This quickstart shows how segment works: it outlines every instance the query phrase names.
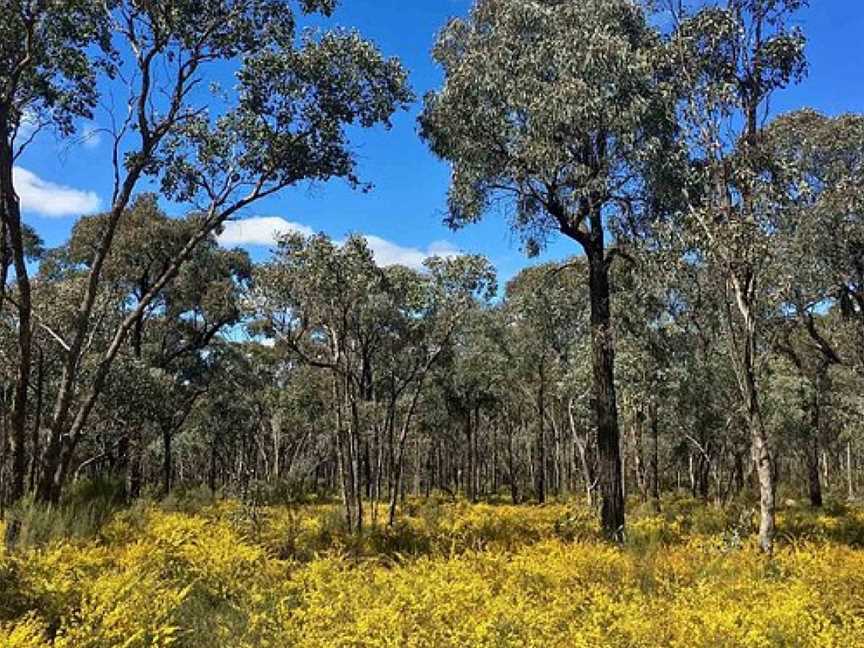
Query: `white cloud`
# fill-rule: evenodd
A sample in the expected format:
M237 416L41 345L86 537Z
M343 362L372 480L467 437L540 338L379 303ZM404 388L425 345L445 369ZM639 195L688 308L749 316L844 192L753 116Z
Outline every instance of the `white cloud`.
M102 132L97 128L93 126L86 126L83 130L81 137L81 141L84 147L91 150L96 148L102 143Z
M36 117L30 112L25 110L20 121L17 136L17 140L19 145L30 137L38 127L38 123Z
M421 269L425 260L431 256L450 257L456 256L460 253L455 247L444 241L432 242L425 250L412 247L404 247L374 235L366 235L365 238L374 255L377 264L383 267L394 265L402 265L410 268Z
M59 217L73 215L80 215L95 212L99 207L100 203L97 193L79 190L44 180L32 172L16 165L13 169L13 179L16 191L20 199L22 211L28 211L51 217Z
M316 231L305 225L288 221L279 217L254 217L226 223L223 233L217 239L222 246L275 246L279 237L289 232L298 232L306 236L312 236ZM450 257L459 255L460 251L447 241L437 241L430 244L425 249L402 246L375 235L365 235L364 237L373 253L377 264L383 267L394 265L403 265L410 268L421 269L425 260L431 256ZM336 241L341 245L342 241Z
M307 236L313 235L314 231L307 226L291 222L279 217L254 217L242 220L226 222L223 233L218 237L219 243L224 246L253 245L275 246L278 238L289 232L298 232Z

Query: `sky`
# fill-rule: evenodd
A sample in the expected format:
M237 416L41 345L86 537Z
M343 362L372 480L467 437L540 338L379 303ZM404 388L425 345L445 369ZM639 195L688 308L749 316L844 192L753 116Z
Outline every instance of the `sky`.
M495 264L502 282L538 259L527 259L521 251L518 236L510 231L505 215L491 212L482 222L454 232L443 225L449 176L448 166L435 158L417 134L417 119L423 94L440 86L443 76L429 54L437 34L450 17L466 15L471 0L343 0L335 15L323 24L358 29L387 55L398 57L409 71L411 85L419 100L408 111L395 115L392 130L352 131L360 178L374 185L370 193L357 192L341 181L295 188L258 203L243 214L244 221L229 224L223 236L224 245L244 245L257 260L267 258L274 232L291 227L309 233L323 231L338 241L350 233L365 234L380 264L399 263L417 267L426 255L459 252L484 254ZM80 136L63 142L50 134L41 134L18 162L15 179L27 222L36 228L49 247L63 244L77 216L107 208L112 182L108 143L97 133L101 115L97 112L94 123L80 123ZM864 0L811 0L811 7L796 15L796 22L808 36L809 76L799 85L776 95L771 109L777 114L808 105L829 115L864 111ZM578 253L577 243L560 238L552 242L540 260L562 258Z

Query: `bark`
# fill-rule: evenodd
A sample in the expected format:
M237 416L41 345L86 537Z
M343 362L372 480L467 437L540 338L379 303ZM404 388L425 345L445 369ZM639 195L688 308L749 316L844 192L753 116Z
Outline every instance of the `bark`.
M129 460L127 484L127 492L130 500L134 500L140 496L143 484L143 455L144 449L142 440L139 434L139 438L131 442L128 449L129 453Z
M355 527L354 523L353 492L353 481L350 475L350 459L346 455L346 446L344 438L343 422L341 397L339 391L339 377L334 372L333 381L333 394L336 405L335 410L335 416L336 428L334 438L337 462L337 468L340 480L346 523L349 533L353 531Z
M44 385L44 354L40 348L37 355L36 401L34 408L35 412L34 421L31 430L31 454L29 472L29 489L32 491L35 487L38 478L39 464L40 432L41 433Z
M607 261L604 257L602 249L602 229L600 229L599 241L594 240L597 247L589 256L589 280L591 315L594 410L597 433L599 473L599 489L601 497L601 520L604 534L609 539L620 543L624 538L625 512L622 484L622 469L620 453L620 439L614 378L614 347L610 308L610 290Z
M652 400L648 407L648 423L651 435L651 451L648 470L650 478L650 485L649 490L651 507L658 513L660 510L660 491L659 468L659 425L657 408L657 404Z
M362 533L363 521L363 491L361 481L361 457L359 421L356 398L351 394L349 406L351 414L351 420L349 428L348 440L350 452L350 461L352 485L352 491L354 499L353 504L355 511L355 527L357 534ZM350 385L345 390L349 393Z
M507 458L508 462L508 481L512 503L515 505L519 504L519 498L516 465L516 460L513 445L513 434L512 425L508 423L509 428L507 432L508 440L507 448L508 452Z
M603 220L604 196L595 193L581 200L576 215L569 214L558 197L552 193L547 206L563 234L578 242L585 252L588 262L591 336L592 341L593 405L597 436L598 468L598 484L601 497L601 521L604 534L610 540L620 542L625 539L625 505L623 492L619 426L614 378L614 342L611 315L611 298L609 271L612 255L606 255ZM607 148L606 133L600 132L593 139L592 163L601 165L606 161Z
M732 277L735 295L743 326L741 332L738 336L732 331L733 338L737 337L740 350L740 357L738 365L739 383L746 405L747 421L751 438L752 458L759 486L760 508L759 543L763 551L770 553L773 549L773 541L775 533L775 483L774 462L762 417L759 400L755 366L756 326L752 308L754 278L750 275L742 277L736 276Z
M282 470L281 460L282 448L282 424L283 414L281 408L277 407L276 411L270 420L273 448L272 479L277 480L281 478Z
M538 454L537 487L537 499L539 504L545 503L546 495L546 455L545 432L545 376L543 359L541 359L539 366L539 379L540 381L538 395L538 432L537 436Z
M163 453L163 486L163 495L166 496L170 494L172 485L172 430L167 427L163 427L162 431Z
M470 409L465 412L464 421L464 425L467 444L467 479L465 480L466 494L469 501L476 502L476 494L474 491L474 465L476 460L475 455L475 449L473 435L474 434Z
M641 500L645 503L648 499L648 478L643 457L643 438L644 434L645 414L641 408L635 413L635 420L632 426L632 434L634 466L634 473Z
M394 469L395 486L391 491L390 496L388 516L388 525L392 527L395 522L398 495L401 489L405 447L411 423L417 408L422 390L423 380L421 379L420 384L416 387L409 406L401 425L396 452L396 459Z
M819 468L820 444L821 414L821 406L819 390L818 386L816 387L810 407L811 419L810 437L806 452L807 456L808 477L809 483L809 495L811 506L817 508L823 506L823 500Z
M21 498L25 492L27 466L26 453L28 389L31 375L32 357L32 315L31 286L26 262L19 199L14 189L12 174L14 153L7 134L10 130L8 107L4 107L0 112L0 212L11 252L17 290L18 346L17 368L10 421L10 449L12 457L12 472L9 499L15 501ZM15 536L18 526L13 523L7 527L7 536Z

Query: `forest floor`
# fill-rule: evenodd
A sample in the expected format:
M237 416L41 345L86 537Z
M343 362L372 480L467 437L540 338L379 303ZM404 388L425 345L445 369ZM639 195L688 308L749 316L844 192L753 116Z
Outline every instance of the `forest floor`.
M0 647L64 646L69 648L359 646L552 646L583 647L864 646L864 510L837 504L818 512L792 504L780 513L778 547L772 558L759 553L751 535L751 520L745 507L721 509L684 499L665 500L659 516L635 509L630 516L627 543L619 548L601 542L592 512L576 503L526 506L409 501L395 529L369 529L360 540L342 534L338 507L333 504L261 507L230 501L203 504L192 499L159 505L142 503L115 513L89 533L62 540L41 538L38 520L24 527L26 548L0 553Z

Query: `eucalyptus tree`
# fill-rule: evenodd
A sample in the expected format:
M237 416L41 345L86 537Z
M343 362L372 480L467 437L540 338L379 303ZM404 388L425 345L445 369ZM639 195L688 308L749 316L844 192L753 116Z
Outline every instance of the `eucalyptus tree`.
M620 266L615 276L618 332L620 341L619 380L624 408L629 414L631 450L633 458L633 471L640 494L656 510L660 509L660 443L661 411L675 388L675 366L681 351L682 332L676 319L677 311L683 304L678 300L665 251L641 248L632 252L629 264ZM647 432L651 444L646 455L644 441Z
M458 228L480 219L495 204L507 206L514 226L524 237L529 252L536 252L551 233L558 232L578 243L586 255L593 345L594 407L599 448L603 527L608 537L621 540L624 532L624 503L621 491L618 418L614 381L614 349L610 300L609 267L618 251L612 240L619 225L637 220L647 213L643 200L645 162L659 153L670 126L667 94L654 61L660 40L638 4L625 0L589 0L582 2L507 0L477 0L468 19L451 21L440 35L433 54L444 70L444 87L427 95L421 121L422 133L435 153L452 164L448 224Z
M323 235L308 237L298 234L288 234L280 240L273 260L259 270L253 304L257 317L264 320L266 333L272 336L304 365L325 370L330 374L334 420L334 439L347 523L350 530L361 530L363 521L363 494L361 484L361 455L360 404L368 395L370 365L387 322L378 306L386 297L386 276L376 265L371 251L363 238L352 236L340 247Z
M101 5L83 0L44 2L33 0L11 0L0 7L0 309L4 304L9 268L14 268L16 288L15 307L17 319L17 370L10 422L10 435L13 457L12 500L24 494L26 461L24 444L26 436L28 389L31 376L32 354L32 314L31 287L27 264L28 231L21 219L21 207L13 176L13 165L41 127L50 126L63 136L73 133L76 119L89 117L97 101L96 82L97 62L93 51L110 49L107 25Z
M397 382L391 386L391 398L398 398L404 391L408 398L407 410L403 418L396 448L396 456L390 495L389 524L394 524L396 511L396 498L401 486L405 445L412 421L428 376L474 313L494 295L497 286L494 268L481 256L461 255L451 258L431 257L425 263L426 272L408 279L416 285L413 296L407 291L397 293L393 302L394 312L398 314L398 330L402 339L390 349L390 357L399 361L403 368Z
M162 376L151 385L160 385L163 393L143 409L160 429L163 445L164 491L169 491L172 471L171 438L207 385L198 379L206 374L204 351L220 332L239 321L241 290L250 277L251 261L244 251L221 249L212 233L196 247L178 273L178 279L164 288L145 311L137 308L158 277L182 248L195 226L195 214L186 218L171 218L159 208L156 196L146 193L134 200L118 225L112 249L103 266L100 293L96 301L104 304L106 308L97 308L87 345L81 350L80 361L87 369L97 363L111 340L110 335L132 310L138 314L131 331L128 353L131 357L124 359L125 348L117 352L127 371L136 365L141 372ZM97 214L79 219L74 226L68 242L47 254L40 268L40 282L78 286L85 281L109 214ZM143 428L138 435L125 431L120 437L116 453L122 466L132 465L132 472L138 472L145 435ZM58 332L70 327L62 323L51 329L55 337L55 347L60 354L68 350Z
M321 405L315 406L311 400L302 407L302 414L295 417L292 402L300 392L307 394L317 402L323 395L322 385L306 372L291 370L291 376L274 349L257 343L220 340L207 353L209 377L206 392L202 394L189 414L176 457L179 479L181 467L191 477L186 483L193 485L205 483L212 493L219 491L246 498L255 492L259 483L280 484L316 429L323 431L326 422ZM282 392L278 401L273 392L278 389ZM289 448L292 453L286 461L285 454Z
M398 61L383 58L374 47L354 32L336 31L296 36L298 8L292 3L273 0L222 0L206 3L170 2L144 3L125 0L103 6L120 55L111 88L129 107L126 115L107 115L114 165L112 197L83 286L73 327L60 333L67 347L60 385L55 401L43 460L44 468L37 494L41 500L56 500L63 486L71 457L116 357L136 323L191 257L195 248L227 220L259 200L300 182L343 178L356 187L360 183L345 126L387 124L392 113L410 99L404 71ZM137 187L144 181L157 185L164 197L193 207L189 234L137 303L111 332L110 341L91 375L82 375L80 359L94 323L93 310L119 226ZM205 93L200 87L218 63L230 62L236 69L235 93ZM329 0L304 0L298 11L330 13L335 3Z
M583 260L576 258L562 264L550 263L534 266L524 270L508 283L505 298L505 309L512 319L509 329L514 363L529 363L528 371L537 387L532 398L536 401L537 415L537 447L538 453L537 498L542 504L547 488L547 455L546 432L547 422L551 424L553 435L553 485L560 495L561 481L561 434L564 427L550 405L560 397L562 401L560 409L569 413L580 390L580 384L562 385L563 390L558 389L561 377L569 373L571 363L577 361L573 356L582 337L588 337L587 292L582 278L585 270Z
M4 485L0 490L0 500L15 499L23 493L27 460L26 451L26 416L29 409L27 391L18 390L24 374L28 374L28 383L33 383L29 376L31 361L25 362L24 373L19 360L21 351L32 356L32 349L36 346L37 382L37 400L44 383L41 378L44 367L44 353L34 340L35 334L32 330L27 332L25 346L21 344L22 338L18 333L22 315L25 324L30 321L30 313L34 299L25 263L41 260L45 252L42 240L32 228L25 223L20 224L21 240L25 270L15 288L7 285L8 270L14 265L13 243L5 224L0 220L0 328L3 332L2 361L0 368L0 438L0 447L4 449L0 470L0 480ZM5 451L8 439L12 456L12 486L7 493L2 477L5 465ZM4 305L8 301L14 309L4 310ZM19 416L17 412L24 412L24 417ZM37 406L41 410L41 400Z
M526 412L534 408L530 403L526 408L522 392L513 388L520 378L518 365L513 361L516 349L507 349L510 341L506 333L507 322L500 307L473 310L446 350L441 363L436 367L431 381L432 391L439 400L449 427L447 434L449 463L457 491L461 487L466 497L474 503L480 498L482 490L480 467L483 456L481 414L486 414L494 426L503 428L507 444L508 480L514 502L518 501L518 492L521 486L513 442L526 425ZM491 456L487 457L496 466L498 462L496 438L491 440Z
M780 116L770 124L764 134L764 146L774 159L786 162L776 171L784 180L785 211L778 228L783 243L781 295L783 302L780 318L784 320L783 335L776 346L808 386L804 395L810 420L805 440L811 503L819 507L822 502L819 468L821 443L826 440L824 404L829 402L832 373L844 367L861 372L864 335L864 206L860 196L860 188L864 182L864 116L851 114L830 118L808 108ZM847 327L857 343L843 345L841 329Z
M766 147L774 157L789 161L784 169L786 209L780 228L785 244L783 295L786 310L810 338L813 347L828 365L843 364L860 372L864 371L864 200L860 194L864 182L864 115L848 114L830 118L808 108L781 116L771 123L765 133ZM836 306L858 342L842 350L821 330L831 319L819 317L829 306Z
M831 397L834 360L815 344L805 328L786 325L784 333L775 343L776 351L787 361L788 367L776 372L775 381L781 394L784 381L787 391L794 391L799 402L790 406L787 397L784 404L787 411L801 411L800 421L795 421L792 437L803 451L807 471L808 493L812 507L821 507L823 503L823 485L820 479L819 468L823 449L827 441L827 421ZM818 334L826 345L831 336L824 330ZM818 326L825 328L821 321ZM811 325L816 326L815 318ZM795 390L789 388L790 383Z
M494 275L487 261L479 257L463 256L450 259L427 259L425 274L399 267L379 268L365 239L355 235L338 245L322 235L309 237L294 233L281 238L275 259L260 270L254 295L255 313L266 322L264 330L303 364L325 370L331 375L336 451L349 529L362 530L364 485L362 471L369 425L364 412L377 404L383 404L384 430L391 444L389 521L393 522L400 489L405 446L427 376L440 357L478 297L489 297L494 290ZM397 404L404 399L404 408L400 415ZM381 466L379 439L377 466Z
M682 146L691 163L692 174L686 185L683 225L694 251L721 273L731 302L727 322L732 351L760 486L760 546L770 553L775 531L775 495L774 458L761 414L759 372L768 345L760 345L760 336L767 332L764 325L776 304L776 247L772 241L785 206L772 165L776 163L763 148L763 115L773 94L801 77L805 70L803 34L788 25L791 14L803 4L803 0L728 0L718 5L712 4L680 20L669 41L670 61L681 81L680 117Z

